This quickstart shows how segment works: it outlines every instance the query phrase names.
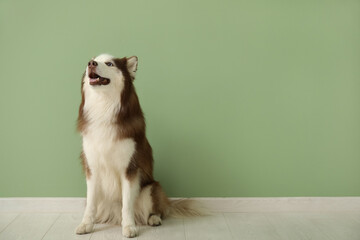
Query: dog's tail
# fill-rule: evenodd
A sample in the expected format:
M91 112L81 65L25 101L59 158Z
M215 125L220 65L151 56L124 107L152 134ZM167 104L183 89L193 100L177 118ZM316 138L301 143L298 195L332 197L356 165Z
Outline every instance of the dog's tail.
M168 216L177 218L182 217L203 216L210 215L210 211L205 207L198 200L188 199L179 199L175 200L170 200L170 202Z

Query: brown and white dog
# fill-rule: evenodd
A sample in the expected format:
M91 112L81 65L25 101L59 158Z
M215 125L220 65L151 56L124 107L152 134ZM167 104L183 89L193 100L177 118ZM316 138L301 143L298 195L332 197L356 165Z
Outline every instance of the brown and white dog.
M161 220L165 217L178 215L182 216L197 215L202 213L188 200L170 201L165 194L160 185L153 177L153 160L152 149L146 137L145 130L145 121L133 83L138 64L138 58L134 56L129 58L117 58L103 53L89 62L81 82L81 90L82 98L79 110L78 123L78 130L81 134L83 139L82 145L83 149L81 156L87 184L87 196L86 207L82 222L76 229L76 234L83 234L91 232L95 223L110 223L122 225L122 232L125 237L135 237L137 233L136 224L147 224L153 226L161 225Z

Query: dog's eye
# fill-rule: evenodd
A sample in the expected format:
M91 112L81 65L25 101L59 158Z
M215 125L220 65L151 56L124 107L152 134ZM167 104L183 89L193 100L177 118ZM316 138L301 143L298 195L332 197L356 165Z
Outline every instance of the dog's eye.
M105 62L106 65L109 66L114 66L113 63L109 62Z

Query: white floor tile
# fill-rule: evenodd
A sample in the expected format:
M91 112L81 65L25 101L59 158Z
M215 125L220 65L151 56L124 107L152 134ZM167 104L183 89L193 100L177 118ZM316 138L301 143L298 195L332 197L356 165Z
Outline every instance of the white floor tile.
M0 232L1 232L20 214L17 213L0 213Z
M122 236L122 233L121 226L117 225L101 224L96 224L95 228L93 234L92 232L91 240L118 240L120 239L127 240L130 238L126 238ZM130 239L137 240L137 238L136 238L132 238Z
M75 234L75 230L77 226L81 223L82 218L82 214L80 213L64 213L60 215L60 216L51 227L47 232L43 239L41 240L63 240L67 239L84 240L89 240L91 236L91 234L79 235Z
M212 216L177 219L171 218L163 220L163 225L157 227L143 226L139 227L139 231L140 235L133 239L146 240L161 240L165 239L178 240L191 240L214 239L225 240L229 239L240 240L331 240L360 240L360 214L348 212L322 213L285 213L219 213ZM82 235L75 235L75 229L81 221L82 213L24 213L20 214L14 213L0 213L0 240L58 240L62 239L89 240L95 240L128 239L122 237L121 226L114 226L106 224L97 224L93 233Z
M46 233L55 221L59 216L59 213L27 213L26 214L22 214L15 219L4 231L0 233L0 240L40 240Z
M200 240L204 239L211 240L223 240L232 239L230 232L225 220L224 216L220 213L212 216L200 217L188 218L184 218L185 232L186 236L186 240Z
M328 238L315 226L309 221L304 218L301 214L295 213L266 213L265 215L270 223L274 226L278 234L282 239L287 240L287 239L294 240L327 240Z
M302 217L313 224L326 236L331 240L360 240L360 223L356 221L352 218L346 213L302 213Z
M226 220L231 232L233 239L250 240L277 240L281 239L276 230L264 215L260 213L224 213Z
M176 240L185 240L185 232L183 223L183 219L178 219L170 218L162 221L162 225L157 227L146 226L142 226L140 229L140 234L138 238L140 240L169 240L167 239Z

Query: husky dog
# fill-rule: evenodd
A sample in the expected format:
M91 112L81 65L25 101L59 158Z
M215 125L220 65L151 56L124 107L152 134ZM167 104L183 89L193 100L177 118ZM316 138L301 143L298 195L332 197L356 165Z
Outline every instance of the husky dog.
M82 136L82 144L83 150L81 156L83 168L86 175L87 189L86 209L81 223L76 230L76 234L85 234L92 231L95 223L109 223L122 225L122 234L126 237L133 237L137 236L136 224L147 224L151 226L160 226L163 218L170 216L179 216L200 215L199 211L190 200L184 200L170 201L165 194L160 185L153 177L153 158L152 149L146 137L144 116L133 84L138 64L138 58L135 56L127 58L115 58L107 54L102 54L89 61L81 83L81 93L82 97L77 124L77 128Z

